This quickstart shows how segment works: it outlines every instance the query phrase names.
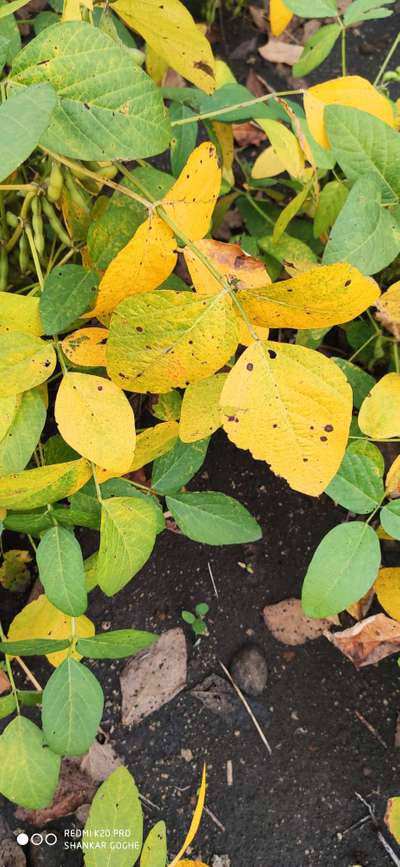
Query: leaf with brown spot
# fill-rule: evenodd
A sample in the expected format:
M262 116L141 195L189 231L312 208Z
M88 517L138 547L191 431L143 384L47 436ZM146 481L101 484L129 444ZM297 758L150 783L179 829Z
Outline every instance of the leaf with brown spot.
M328 618L319 619L306 617L299 599L289 598L278 603L265 606L263 610L263 616L266 625L276 640L291 646L300 645L309 640L314 640L318 638L334 625L339 625L340 621L336 615Z
M399 651L400 647L400 623L381 613L369 617L349 628L340 632L332 633L325 633L326 638L333 644L358 668L376 663L388 656Z
M210 239L205 239L197 242L196 246L205 257L210 261L226 283L233 289L240 289L244 290L261 288L271 283L270 278L263 262L257 258L247 255L240 246ZM191 249L185 246L184 257L195 288L199 292L206 295L217 295L221 290L221 285Z

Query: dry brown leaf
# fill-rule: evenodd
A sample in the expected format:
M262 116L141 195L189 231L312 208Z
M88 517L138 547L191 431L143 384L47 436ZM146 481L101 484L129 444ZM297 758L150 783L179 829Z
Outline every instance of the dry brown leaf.
M49 822L74 812L80 805L91 801L96 789L96 784L81 771L76 761L65 759L62 764L59 782L52 804L48 807L31 811L19 806L16 811L16 817L20 820L28 822L36 826L42 826Z
M264 32L268 32L268 18L265 9L253 5L249 5L248 10L255 25L259 31Z
M254 69L251 68L247 76L245 84L248 90L256 97L263 96L268 93L272 93L274 91L261 76L256 73Z
M94 782L102 782L115 770L123 764L122 759L117 754L110 743L100 744L96 739L87 753L82 758L80 762L80 770L84 773Z
M266 140L266 136L263 130L251 122L245 122L247 123L233 124L233 132L234 138L239 147L245 147L251 145L259 146L262 142Z
M340 625L337 616L321 619L310 618L305 615L299 599L289 598L278 603L266 606L263 610L264 621L276 640L291 646L303 644L308 640L315 640L327 631L332 625Z
M0 670L0 694L1 694L10 690L10 682L8 678L6 673L4 671Z
M350 628L336 633L325 632L326 638L340 650L357 668L376 663L391 654L400 651L400 623L381 613L369 617Z
M347 608L348 613L355 619L358 621L362 620L365 617L369 610L373 601L375 594L375 590L373 586L360 600Z
M122 697L122 716L121 720L123 725L136 724L174 698L186 686L187 666L187 652L185 636L182 629L178 628L164 632L154 646L131 659L123 670L120 678Z
M266 44L258 49L259 54L266 60L273 63L281 63L292 66L298 61L303 51L303 47L301 46L271 38Z

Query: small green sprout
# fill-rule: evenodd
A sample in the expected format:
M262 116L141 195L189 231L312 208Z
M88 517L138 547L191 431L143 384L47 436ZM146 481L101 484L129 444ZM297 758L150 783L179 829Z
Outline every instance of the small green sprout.
M181 612L182 619L191 626L194 634L197 637L205 636L209 635L208 628L205 619L209 611L209 606L205 603L200 603L195 606L195 613L185 610Z

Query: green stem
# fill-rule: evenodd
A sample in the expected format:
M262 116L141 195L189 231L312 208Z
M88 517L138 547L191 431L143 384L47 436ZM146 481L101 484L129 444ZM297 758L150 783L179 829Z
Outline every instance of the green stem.
M20 714L20 709L17 690L15 683L10 661L9 657L6 653L5 657L5 661L7 672L9 678L12 691L13 692L16 704L17 713ZM0 637L3 642L7 640L1 624L0 622Z
M65 362L61 347L59 343L57 335L53 335L53 340L60 366L62 370L62 374L65 375L69 372Z
M395 368L397 373L400 373L399 354L398 343L396 342L394 343L393 344L393 351Z
M100 505L103 503L100 486L97 479L96 473L96 469L95 464L91 461L92 472L94 483L95 484L96 492L97 499Z
M99 183L119 192L139 202L147 208L149 207L149 202L131 190L127 188L88 169L82 164L78 164L72 160L44 148L40 148L53 159L54 159L65 165L73 171L74 167L78 169L80 173L95 180Z
M35 268L38 279L40 285L41 291L43 290L44 280L43 274L37 250L34 241L32 230L30 225L26 223L25 228L26 236L27 236Z
M269 93L259 97L212 111L202 113L185 118L180 119L172 122L171 126L173 127L196 122L230 113L235 110L252 106L259 103L263 103L271 99L305 93L303 89Z
M346 30L343 26L341 33L341 56L342 72L342 76L346 76L347 74L346 48Z
M375 340L378 338L378 334L373 334L358 348L348 360L350 362L352 362L360 352L362 352L365 347L373 340Z
M388 52L385 59L382 64L374 81L374 86L376 87L380 81L384 74L388 65L400 42L400 31L394 40L391 47Z
M370 524L370 523L376 514L380 509L383 503L386 498L386 494L384 494L380 501L374 510L368 518L366 522L366 524Z

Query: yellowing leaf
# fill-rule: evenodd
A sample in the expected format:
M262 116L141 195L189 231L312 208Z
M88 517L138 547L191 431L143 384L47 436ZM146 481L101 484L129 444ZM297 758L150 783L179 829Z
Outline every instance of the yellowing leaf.
M283 0L270 0L269 12L270 18L271 32L273 36L279 36L286 28L293 16L293 12L285 6Z
M167 61L153 50L148 43L146 46L145 56L146 70L148 74L157 85L161 85L163 79L169 67L169 65Z
M393 110L389 101L367 80L359 76L346 76L333 79L312 87L304 92L304 106L307 122L311 133L315 140L324 148L330 148L324 124L324 111L326 106L334 104L353 107L371 114L391 126L394 126Z
M234 185L234 176L232 167L234 156L234 141L232 125L214 121L212 125L215 134L217 138L221 153L222 159L222 176L225 181L232 186Z
M386 292L380 297L376 304L378 311L376 317L388 330L392 332L397 340L400 340L400 280L390 286Z
M387 496L394 497L400 496L400 454L393 462L388 471L385 482L385 489Z
M36 337L19 332L12 332L0 335L0 398L28 390L48 379L56 365L56 355L52 344Z
M373 387L361 405L358 420L361 431L374 439L384 439L400 435L400 373L388 373Z
M70 372L63 377L55 402L55 419L63 439L82 456L100 466L118 473L127 472L132 462L135 448L135 425L133 411L123 391L108 379L84 373Z
M232 72L229 66L223 61L216 58L215 65L216 87L217 89L229 83L235 83L236 81L235 77Z
M384 820L390 832L398 844L400 842L400 797L396 796L388 799Z
M89 328L82 328L68 335L62 342L62 350L66 357L74 364L78 366L89 367L106 367L106 343L108 336L108 330L104 328L94 327Z
M43 334L43 328L39 313L39 298L19 295L6 292L0 292L0 333L15 332L15 331L34 336L39 337Z
M72 634L72 618L57 609L48 600L44 593L20 611L13 620L8 631L8 640L12 641L43 638L57 640L70 638ZM93 636L95 632L94 624L84 615L75 618L75 633L78 638L85 638ZM54 667L58 667L68 655L68 649L47 655L47 659ZM71 655L78 660L82 657L74 650Z
M221 412L219 404L222 389L228 374L218 374L188 386L184 394L182 405L179 432L180 439L184 442L193 442L208 437L221 426L222 422Z
M141 0L137 3L130 0L118 0L113 5L113 9L131 29L137 31L154 51L166 60L171 67L202 90L211 94L215 87L214 60L210 44L204 35L197 27L190 13L179 0L163 0L162 4L157 0Z
M125 298L136 294L151 291L158 287L172 272L177 262L176 243L172 230L156 214L139 226L132 238L111 262L101 280L99 288L94 311L84 315L86 319L112 311Z
M314 267L294 278L257 289L249 289L238 292L238 298L252 322L265 327L316 328L325 327L349 321L369 307L379 295L380 291L376 282L371 278L363 275L351 265L338 263L331 265Z
M163 290L155 293L138 295L121 303L113 314L107 346L108 373L113 381L122 388L138 392L166 393L174 387L185 387L192 381L205 378L220 369L235 351L238 341L238 328L236 318L229 299L223 295L212 297L186 292Z
M164 210L177 227L177 233L180 231L192 241L202 239L209 229L212 213L220 191L221 179L221 170L215 146L211 142L207 141L200 145L193 151L178 178L161 203Z
M23 511L36 508L59 500L74 493L85 484L91 476L91 468L89 463L83 459L45 466L5 476L0 479L0 506L9 509Z
M186 860L180 861L178 862L177 867L207 867L209 866L203 863L205 862L201 862L197 860L194 860L196 861L184 859Z
M261 118L257 120L258 123L266 133L274 150L287 172L294 178L301 178L304 172L305 164L304 155L302 150L296 137L284 124L274 120Z
M210 239L205 239L197 242L196 246L203 255L207 257L226 283L233 289L247 289L264 287L271 282L264 263L258 259L247 255L237 244L231 244ZM206 266L189 247L185 247L184 256L195 289L202 294L213 295L221 293L221 284L210 272Z
M285 166L275 150L272 146L269 146L258 156L253 165L251 174L254 179L267 178L273 177L284 172L285 170Z
M255 341L254 332L260 340L267 340L269 335L269 329L265 327L252 324L252 329L250 332L249 328L238 310L235 310L239 325L239 345L248 346Z
M174 446L178 438L179 427L176 421L171 420L146 429L137 435L135 455L130 470L132 472L142 467L171 450Z
M0 397L0 442L3 440L12 424L20 402L20 396L14 394L7 397Z
M204 764L202 775L202 779L199 791L197 804L195 809L190 827L185 840L179 852L170 864L169 867L176 867L181 857L192 843L196 835L200 825L202 814L204 809L207 785L206 780L206 768Z
M267 461L274 473L284 477L292 488L316 497L327 487L340 465L346 446L352 411L352 392L342 372L334 363L321 354L303 347L267 341L253 343L241 356L229 374L221 395L221 406L225 417L224 426L228 436L237 446L250 450L254 458Z
M400 567L386 567L380 569L375 585L375 589L379 602L388 615L400 621Z

